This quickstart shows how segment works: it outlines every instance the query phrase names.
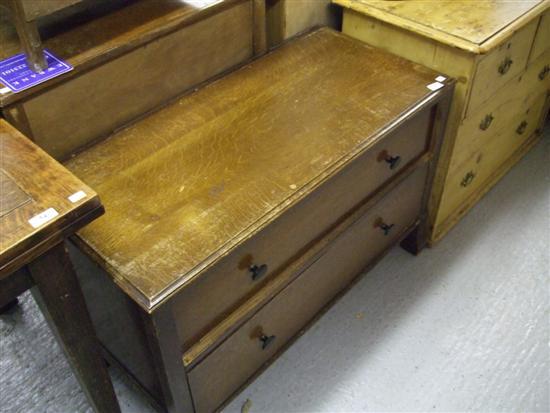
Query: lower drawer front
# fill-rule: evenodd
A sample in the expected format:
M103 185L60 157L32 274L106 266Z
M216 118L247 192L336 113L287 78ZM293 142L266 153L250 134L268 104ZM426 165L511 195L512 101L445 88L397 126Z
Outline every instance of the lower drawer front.
M331 244L326 252L297 278L259 311L189 373L189 381L196 411L201 412L209 412L214 410L242 385L310 320L374 258L399 239L401 234L416 221L420 214L422 195L426 178L426 168L421 168L415 172ZM378 224L381 220L393 226L387 236Z
M464 204L471 195L482 189L485 183L498 168L509 159L520 146L525 143L540 125L542 112L546 99L546 94L540 94L528 109L510 119L506 127L494 134L479 150L474 153L465 161L460 164L451 166L445 184L445 188L440 207L440 212L438 218L438 223L442 222Z
M221 261L213 268L179 293L173 300L173 310L178 323L178 332L185 349L191 345L245 299L259 289L291 261L301 254L305 248L345 214L361 202L415 159L425 153L431 125L432 110L428 107L359 157L340 173L325 183L263 230ZM392 168L383 155L400 156L401 162ZM257 277L249 270L254 267L265 268L265 273ZM205 302L208 306L208 311L204 311Z

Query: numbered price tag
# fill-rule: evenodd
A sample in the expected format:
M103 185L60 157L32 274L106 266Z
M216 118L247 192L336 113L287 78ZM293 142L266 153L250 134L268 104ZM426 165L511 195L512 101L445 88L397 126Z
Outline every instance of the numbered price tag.
M48 66L44 71L37 73L32 70L28 67L25 55L23 53L16 55L4 60L0 61L0 83L12 91L16 93L29 88L65 73L74 70L72 66L58 58L54 56L51 52L44 50L46 61ZM6 89L0 87L1 91Z

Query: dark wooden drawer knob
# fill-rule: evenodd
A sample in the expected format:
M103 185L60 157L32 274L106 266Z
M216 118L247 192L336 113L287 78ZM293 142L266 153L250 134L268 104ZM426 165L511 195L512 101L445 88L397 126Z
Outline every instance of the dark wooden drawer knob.
M259 337L261 344L262 351L268 348L274 341L276 338L276 336L274 335L270 335L270 336L263 334Z
M390 232L394 226L394 224L388 224L381 218L379 218L375 223L375 228L378 228L382 230L385 236L387 236L391 233Z
M519 135L521 135L526 131L528 124L526 121L522 121L519 125L516 130L516 133Z
M545 79L545 78L548 74L550 71L550 65L545 65L541 71L538 76L541 81Z
M466 174L461 182L461 186L464 187L466 187L470 185L474 179L476 175L475 174L473 171L471 171Z
M513 61L511 58L507 57L506 57L503 62L499 65L498 70L499 74L501 75L505 75L509 70L513 63Z
M248 268L251 273L252 280L257 280L261 278L266 274L268 270L268 266L265 264L261 264L263 265L253 265Z
M492 114L487 114L483 120L481 122L479 126L480 129L484 131L488 129L490 126L494 118Z

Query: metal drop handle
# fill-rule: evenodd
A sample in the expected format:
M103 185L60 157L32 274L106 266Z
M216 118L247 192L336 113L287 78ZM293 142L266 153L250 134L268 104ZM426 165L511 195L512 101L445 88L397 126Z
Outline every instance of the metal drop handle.
M475 174L473 171L471 171L466 174L461 182L461 186L464 187L466 187L470 185L474 179L476 175Z
M390 232L395 225L393 224L387 224L382 218L378 218L375 223L374 226L376 228L380 228L383 232L385 236L388 236Z
M493 115L491 114L487 114L483 120L481 122L479 126L480 129L484 131L488 129L494 119Z
M276 336L274 335L270 335L270 336L263 334L259 337L261 344L262 351L268 348L274 341L276 338Z
M401 161L401 157L396 155L397 156L390 156L388 155L385 159L385 160L389 165L392 170L397 168L400 165Z
M522 135L526 130L528 125L528 122L524 121L522 121L519 125L516 130L516 132L518 135Z
M261 278L266 274L268 270L268 266L266 264L265 264L258 265L253 265L248 268L251 273L252 280L255 281Z
M550 71L550 65L545 65L541 71L538 76L539 80L544 80L546 76L547 76Z

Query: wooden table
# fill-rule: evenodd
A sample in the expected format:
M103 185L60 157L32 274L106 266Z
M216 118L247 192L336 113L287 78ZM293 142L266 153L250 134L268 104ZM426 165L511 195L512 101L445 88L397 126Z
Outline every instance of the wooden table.
M65 239L102 214L104 210L96 193L3 120L0 121L0 308L13 302L19 294L34 286L32 293L65 351L79 381L94 409L99 412L120 412L107 370L100 354L100 350L82 294L65 246Z

